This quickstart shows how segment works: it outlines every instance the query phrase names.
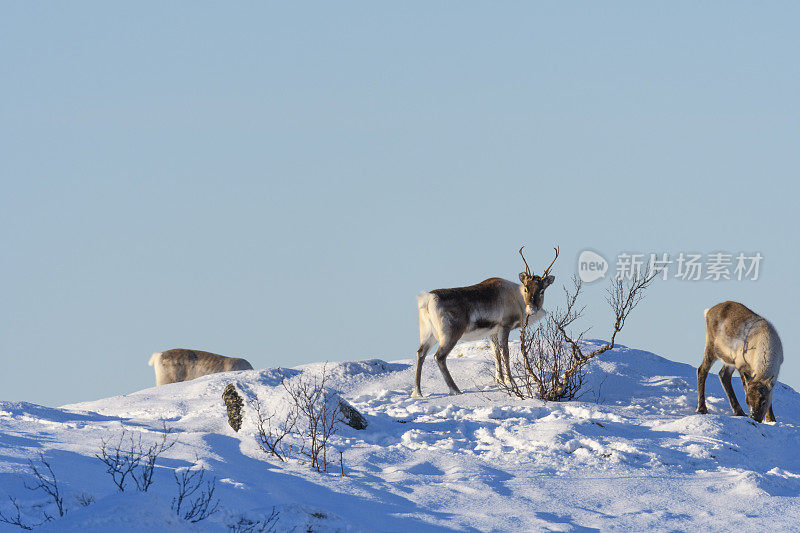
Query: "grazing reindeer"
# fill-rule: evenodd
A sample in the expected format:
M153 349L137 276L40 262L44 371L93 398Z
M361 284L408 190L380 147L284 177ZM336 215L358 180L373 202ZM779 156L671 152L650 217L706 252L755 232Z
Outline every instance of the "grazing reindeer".
M461 394L446 366L446 358L459 340L475 340L489 336L495 359L495 379L503 382L503 365L505 369L507 383L513 383L510 367L508 341L510 330L521 327L526 315L534 322L546 314L542 310L545 289L551 285L556 278L548 274L560 251L555 247L555 257L541 276L532 274L522 252L523 246L519 251L527 270L519 274L520 284L499 278L489 278L476 285L447 289L439 289L423 293L418 298L420 345L417 354L415 381L412 397L422 397L420 385L422 366L429 350L437 342L439 346L435 358L451 394Z
M734 370L738 370L742 379L751 418L760 422L766 417L766 421L775 422L772 407L772 394L783 359L783 353L781 341L775 329L769 322L740 303L727 301L704 311L707 324L705 351L703 361L697 370L698 382L698 413L707 414L705 398L705 382L709 371L716 359L720 359L724 365L719 374L720 380L736 416L746 415L737 400L732 387L731 378Z

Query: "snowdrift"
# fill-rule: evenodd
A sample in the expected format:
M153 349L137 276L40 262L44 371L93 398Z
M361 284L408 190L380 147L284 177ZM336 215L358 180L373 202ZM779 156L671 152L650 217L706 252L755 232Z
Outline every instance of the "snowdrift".
M296 379L302 372L320 372L322 364L218 374L102 400L51 408L19 402L0 402L0 511L12 511L8 496L14 496L32 523L45 510L53 514L42 494L25 490L32 480L27 462L42 453L54 468L65 499L66 515L42 526L41 531L223 531L240 516L257 519L278 511L277 531L474 531L708 530L725 531L761 528L790 531L800 520L800 394L780 383L773 402L778 424L758 424L749 419L733 417L719 383L712 376L707 383L709 415L696 415L695 368L647 352L620 346L591 363L582 399L558 404L512 399L496 388L488 343L480 341L457 345L448 365L464 395L450 396L432 359L423 373L423 399L409 399L413 368L411 360L328 363L329 385L368 418L370 426L361 432L344 426L332 441L338 463L327 473L318 473L298 462L281 463L265 455L255 442L255 425L248 414L238 434L228 426L221 394L228 382L267 405L279 407L283 393L280 378ZM96 456L102 440L119 435L123 427L146 440L157 436L163 421L176 432L177 443L160 460L153 487L145 495L132 489L119 493ZM221 511L196 525L177 518L169 507L175 492L174 470L199 465L216 478ZM343 451L346 478L339 475L338 449ZM77 499L91 496L96 502L82 508ZM743 402L741 383L735 378L734 386ZM19 531L16 527L0 524L0 531Z

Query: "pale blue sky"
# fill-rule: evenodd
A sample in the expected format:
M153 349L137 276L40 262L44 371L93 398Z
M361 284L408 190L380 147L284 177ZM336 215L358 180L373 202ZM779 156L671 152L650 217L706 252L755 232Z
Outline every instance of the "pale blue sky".
M0 10L0 214L2 302L0 309L0 399L58 404L128 392L154 385L150 353L184 346L247 358L257 367L376 357L394 359L413 356L417 346L416 294L423 290L474 283L494 274L515 280L522 265L516 250L525 243L533 269L544 267L557 243L562 252L545 306L560 303L559 286L574 273L577 254L588 247L611 258L620 251L762 252L764 259L759 282L663 282L653 288L618 340L696 366L702 354L704 330L703 309L727 298L742 301L775 322L787 352L781 380L800 387L796 332L798 321L798 170L800 166L800 40L797 29L800 7L794 2L465 3L461 2L226 4L195 2L7 3ZM607 336L609 319L600 283L586 288L590 335Z

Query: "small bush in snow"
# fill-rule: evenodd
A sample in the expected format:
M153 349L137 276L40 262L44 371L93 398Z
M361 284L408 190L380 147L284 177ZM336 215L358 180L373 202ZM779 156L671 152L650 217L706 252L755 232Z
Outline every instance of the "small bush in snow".
M152 484L156 461L161 454L168 450L175 444L175 440L169 437L173 429L166 427L166 423L162 422L162 430L160 438L154 443L148 446L143 443L141 433L135 437L124 429L116 442L103 439L100 450L95 456L105 464L107 472L110 476L120 492L125 490L128 480L132 479L137 491L146 492Z
M310 376L303 374L293 381L284 380L282 383L289 397L290 403L299 413L299 418L304 422L297 426L301 444L298 453L308 458L312 467L318 471L322 470L327 472L327 455L329 440L337 431L342 419L342 412L339 406L339 395L326 388L327 368L323 367L321 374Z
M32 530L33 528L43 524L48 521L46 519L34 524L28 524L23 521L22 516L22 511L20 505L14 497L10 496L8 497L14 509L13 513L10 514L0 511L0 522L19 527L25 530Z
M327 375L327 367L323 367L321 374L312 374L304 373L291 380L284 378L281 383L286 393L285 409L280 416L276 410L268 414L266 410L255 398L251 403L256 414L256 423L258 430L257 441L263 450L283 461L288 458L293 448L287 442L287 438L296 437L293 441L299 445L294 449L299 456L306 458L317 471L328 471L327 455L330 439L337 431L344 418L338 394L326 387Z
M280 415L275 411L269 411L261 405L257 398L253 398L250 402L254 412L256 425L258 431L256 440L263 451L270 454L283 462L288 459L291 449L285 440L294 431L299 414L298 409L293 405L288 405L286 411Z
M214 494L216 487L216 480L205 481L205 469L201 467L194 469L184 469L174 472L175 481L177 485L177 495L173 498L171 506L178 516L190 522L194 523L204 520L219 510L219 500L214 498Z
M271 513L266 517L259 519L253 519L242 515L237 517L235 521L227 523L228 530L233 533L260 533L271 532L275 530L276 524L279 514L273 506Z
M124 492L129 480L133 480L133 484L139 492L147 492L152 485L157 459L175 444L175 440L170 438L171 430L162 422L163 429L158 440L149 446L143 443L141 436L135 437L124 428L117 441L103 440L100 451L96 455L106 466L106 470L120 492ZM219 500L215 497L216 479L207 480L205 468L200 467L173 471L178 492L172 501L172 510L181 518L193 523L200 522L219 511ZM60 518L67 512L57 478L49 462L40 454L39 465L29 459L29 467L34 478L33 484L23 483L28 490L45 492ZM29 530L55 519L49 512L41 505L42 518L37 522L29 523L22 516L30 514L18 502L16 498L8 496L13 510L5 512L0 511L0 522ZM278 519L273 508L273 513L264 519L250 522L251 529L244 528L237 531L272 531L268 527ZM79 493L75 497L77 503L83 507L91 505L95 500L91 494ZM241 527L248 525L242 520Z
M591 359L613 348L617 334L623 329L626 320L643 298L645 292L658 272L650 271L643 274L638 274L627 282L621 279L614 279L609 287L607 300L614 314L614 323L610 341L599 348L585 354L580 345L583 333L574 338L567 329L582 316L585 308L578 308L578 301L582 287L581 280L573 277L573 290L565 288L566 306L551 313L534 328L528 327L528 316L524 320L520 335L521 357L515 363L515 369L519 379L503 385L509 395L525 398L537 398L549 401L573 400L582 388L585 374L585 366Z
M82 507L86 507L94 503L95 503L95 499L93 495L87 493L81 492L75 496L76 502Z
M40 452L39 457L40 466L29 459L29 468L34 477L35 481L31 486L26 481L24 484L27 489L33 491L41 491L45 493L50 501L54 504L59 517L63 516L66 512L63 499L56 476L48 461L44 457ZM29 530L50 521L55 518L42 508L42 519L37 523L29 524L24 522L22 518L22 510L15 498L8 496L14 510L13 514L6 514L0 511L0 522L16 526L26 530Z

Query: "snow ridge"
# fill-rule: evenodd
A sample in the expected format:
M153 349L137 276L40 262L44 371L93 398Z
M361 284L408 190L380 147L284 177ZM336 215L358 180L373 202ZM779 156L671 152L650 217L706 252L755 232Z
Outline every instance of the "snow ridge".
M27 460L43 452L61 481L69 513L41 530L126 531L126 526L165 531L226 531L225 523L241 515L266 516L274 507L280 513L278 530L347 531L468 531L677 530L694 529L726 531L748 528L792 529L800 518L800 458L796 452L800 439L800 394L780 383L773 402L778 424L760 424L732 415L720 385L710 378L707 386L710 415L695 415L695 368L643 351L620 346L591 363L582 399L558 404L509 398L494 385L490 351L485 340L457 345L449 368L466 393L449 397L435 363L424 367L422 399L411 399L412 360L388 362L379 359L227 373L55 409L18 402L0 402L0 509L7 511L9 494L29 509L46 502L40 495L26 490ZM320 372L324 365L331 385L370 420L366 431L344 427L331 443L344 454L345 478L339 475L339 466L322 475L297 462L280 463L265 456L255 443L253 420L246 414L242 430L235 434L227 424L220 393L232 381L243 393L279 410L283 394L280 379L298 379L302 373ZM117 493L94 454L102 438L118 434L124 427L149 439L157 436L163 419L175 430L179 442L165 455L149 494ZM169 506L173 490L172 471L198 462L216 477L222 512L196 525L173 519ZM81 509L74 498L81 493L93 495L98 502ZM742 400L741 382L733 383ZM17 529L0 524L0 531Z

